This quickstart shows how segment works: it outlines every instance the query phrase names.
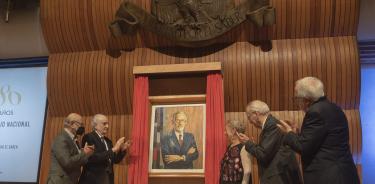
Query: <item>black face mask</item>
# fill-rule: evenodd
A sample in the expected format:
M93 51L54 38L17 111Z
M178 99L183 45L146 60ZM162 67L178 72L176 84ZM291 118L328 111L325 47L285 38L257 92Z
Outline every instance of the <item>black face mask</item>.
M76 132L76 135L83 135L85 131L85 128L82 126L78 128Z

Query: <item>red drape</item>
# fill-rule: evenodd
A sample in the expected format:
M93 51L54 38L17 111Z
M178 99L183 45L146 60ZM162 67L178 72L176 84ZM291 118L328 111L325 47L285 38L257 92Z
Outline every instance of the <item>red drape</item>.
M206 99L206 136L205 171L205 184L219 184L220 166L220 162L225 152L226 148L226 139L224 133L225 128L224 109L223 83L222 77L220 73L215 73L211 74L208 74L207 78Z
M132 145L130 149L130 161L128 171L128 184L148 184L148 164L149 142L149 103L148 99L149 93L148 76L137 76L134 82L133 105L133 119L131 140L133 141Z

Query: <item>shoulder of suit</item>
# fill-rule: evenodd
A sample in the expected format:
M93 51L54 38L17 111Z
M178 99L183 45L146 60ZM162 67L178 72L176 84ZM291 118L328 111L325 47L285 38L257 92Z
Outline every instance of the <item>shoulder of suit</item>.
M86 134L85 133L83 137L87 137L85 138L90 137L94 137L96 135L94 133L96 132L90 132Z
M56 135L56 139L69 139L67 138L71 139L71 138L67 132L63 129L60 133L60 135L59 133L57 137Z
M97 133L93 131L93 132L88 133L83 136L83 139L88 140L93 140L97 137L95 136L99 136L96 134Z
M192 133L188 132L184 132L185 135L190 137L194 137L194 135Z
M265 123L266 123L264 128L267 129L272 129L276 127L277 129L277 123L279 120L274 117L271 115L270 115Z

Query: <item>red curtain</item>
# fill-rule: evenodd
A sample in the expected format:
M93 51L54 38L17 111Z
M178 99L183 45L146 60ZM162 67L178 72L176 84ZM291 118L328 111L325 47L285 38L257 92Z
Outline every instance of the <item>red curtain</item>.
M224 109L223 83L222 75L219 73L213 73L207 75L206 101L206 136L205 171L205 184L218 184L220 175L220 162L225 152L226 148L226 139L224 133L225 128Z
M148 184L148 164L149 142L149 103L148 99L149 93L148 76L137 76L134 82L133 105L133 119L131 140L133 141L129 154L130 154L128 173L128 184Z

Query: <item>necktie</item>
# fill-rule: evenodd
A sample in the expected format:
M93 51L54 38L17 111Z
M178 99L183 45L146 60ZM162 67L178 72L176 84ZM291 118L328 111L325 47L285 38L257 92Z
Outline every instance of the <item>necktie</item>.
M78 151L80 154L81 149L80 151L80 148L79 142L76 136L73 138L73 140Z
M107 152L109 149L107 143L104 138L105 137L101 137L101 140L105 146ZM109 157L108 161L110 165L111 163L111 159Z
M179 137L178 141L181 147L182 147L183 143L182 135L180 134L179 133Z
M80 149L79 141L77 140L75 140L75 144L77 145L78 149Z
M105 137L101 137L101 140L105 146L106 150L108 150L109 149L107 144L104 138Z

